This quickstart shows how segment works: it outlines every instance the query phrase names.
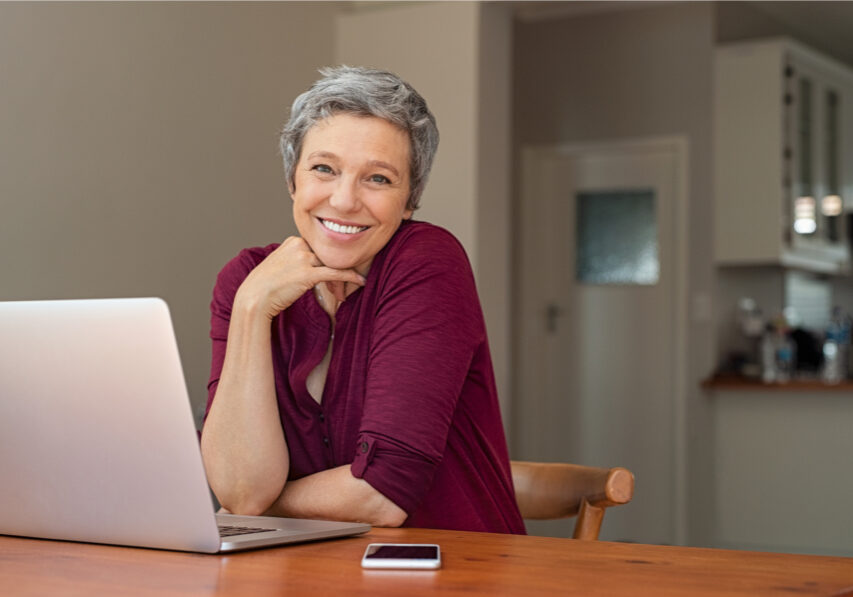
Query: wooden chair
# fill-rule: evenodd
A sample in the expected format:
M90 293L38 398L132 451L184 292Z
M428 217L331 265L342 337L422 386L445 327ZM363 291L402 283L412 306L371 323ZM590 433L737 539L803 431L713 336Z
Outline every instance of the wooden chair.
M597 468L564 463L550 463L511 461L512 474L518 505L523 518L541 520L563 518L578 515L572 538L587 540L597 540L602 522L605 508L628 503L632 499L634 486L634 475L626 468Z

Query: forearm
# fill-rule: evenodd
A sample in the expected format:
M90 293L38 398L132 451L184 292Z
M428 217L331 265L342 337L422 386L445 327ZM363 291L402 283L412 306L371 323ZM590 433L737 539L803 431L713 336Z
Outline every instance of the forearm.
M323 471L287 483L282 493L266 514L276 516L336 520L368 523L374 526L395 527L400 526L405 520L408 514L365 481L354 477L351 472L349 464Z
M229 330L226 353L217 391L203 430L202 450L209 483L223 506L236 514L259 514L268 508L280 494L287 478L289 462L286 442L281 426L275 392L270 343L270 320L252 305L235 299Z

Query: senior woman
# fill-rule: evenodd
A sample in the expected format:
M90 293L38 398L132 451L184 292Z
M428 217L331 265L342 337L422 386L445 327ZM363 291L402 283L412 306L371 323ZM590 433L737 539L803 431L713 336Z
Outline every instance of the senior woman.
M424 100L411 86L389 72L339 66L321 71L323 77L295 100L280 142L298 235L279 244L242 250L218 275L211 305L212 368L202 450L209 481L222 506L233 513L358 521L380 526L410 526L513 533L525 532L515 501L484 322L470 266L459 242L444 229L410 219L418 204L437 148L438 130Z

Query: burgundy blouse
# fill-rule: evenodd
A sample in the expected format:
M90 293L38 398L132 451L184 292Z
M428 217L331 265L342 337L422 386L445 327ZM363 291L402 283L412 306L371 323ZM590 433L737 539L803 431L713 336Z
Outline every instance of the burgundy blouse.
M272 321L272 353L279 412L290 454L290 479L351 463L352 475L363 479L409 514L405 526L524 534L524 526L516 504L484 322L470 266L461 244L447 231L427 223L406 221L372 262L365 286L352 293L337 311L333 349L321 405L306 390L307 375L324 357L331 335L330 320L311 293L306 293ZM279 245L246 249L226 265L218 276L211 305L212 366L209 386L208 411L215 394L224 358L231 310L236 291L249 272Z

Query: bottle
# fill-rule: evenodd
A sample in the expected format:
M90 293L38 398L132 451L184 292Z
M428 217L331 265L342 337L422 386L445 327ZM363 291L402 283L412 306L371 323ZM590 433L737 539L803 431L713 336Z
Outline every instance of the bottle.
M794 377L796 370L796 345L790 336L788 323L785 317L781 314L770 323L766 325L760 348L762 369L762 382L767 383L787 383Z
M821 373L821 377L824 382L830 384L836 384L847 378L848 355L850 340L850 318L843 314L839 307L834 307L830 321L826 331L823 347L823 365Z
M777 379L775 334L772 324L767 324L763 335L761 339L760 350L762 381L767 384L774 383Z
M783 383L789 382L793 377L796 369L796 348L794 343L787 333L781 331L777 331L775 349L776 347L776 382Z

